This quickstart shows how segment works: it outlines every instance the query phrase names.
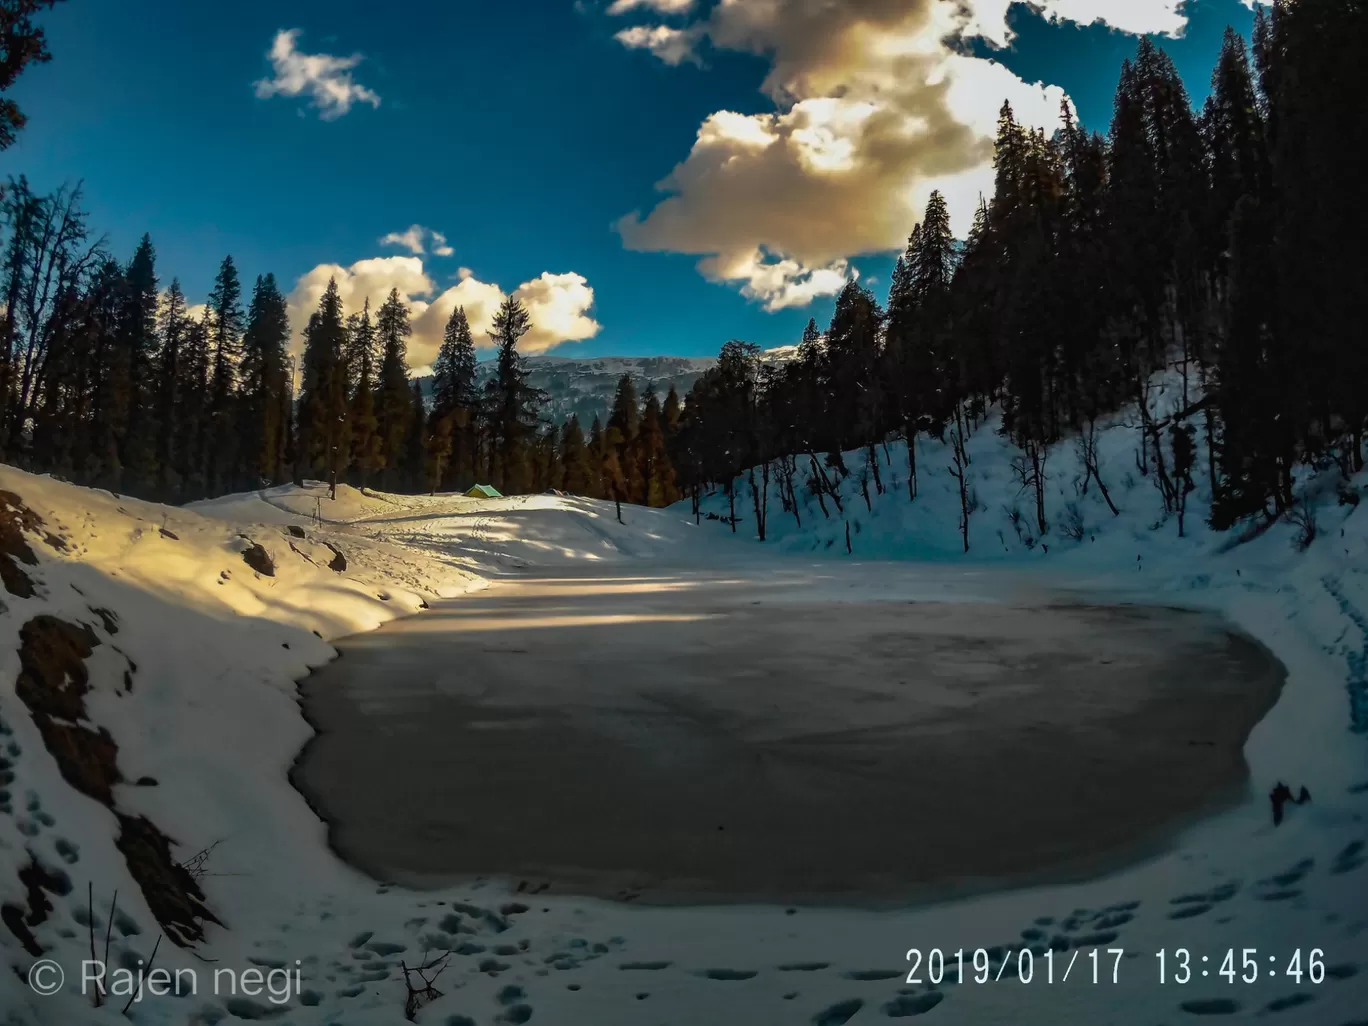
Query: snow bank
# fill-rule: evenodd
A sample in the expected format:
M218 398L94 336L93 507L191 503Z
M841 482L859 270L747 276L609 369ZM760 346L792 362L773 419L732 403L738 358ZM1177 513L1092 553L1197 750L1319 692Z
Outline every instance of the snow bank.
M93 891L101 950L113 893L119 894L111 957L147 957L158 932L156 919L115 844L121 816L145 816L173 841L171 856L181 863L212 847L201 882L211 913L234 929L268 889L261 882L278 871L282 848L318 848L323 831L284 780L295 753L311 732L298 713L293 681L335 654L325 639L362 631L419 609L435 596L453 596L484 585L482 578L450 562L360 536L289 524L290 516L254 516L237 523L72 486L0 466L7 517L26 522L27 552L16 568L32 585L12 587L0 606L0 717L6 737L0 822L0 899L19 910L47 955L73 971L89 953L87 890ZM118 749L112 808L69 787L17 691L21 629L43 616L56 617L94 638L83 710L91 730L106 730ZM39 1022L78 1021L82 1003L66 996L40 999L10 973L0 974L0 1006ZM40 867L53 892L26 900L18 872L30 863ZM0 947L16 968L27 969L13 932L5 929ZM161 965L198 964L168 942L157 951Z

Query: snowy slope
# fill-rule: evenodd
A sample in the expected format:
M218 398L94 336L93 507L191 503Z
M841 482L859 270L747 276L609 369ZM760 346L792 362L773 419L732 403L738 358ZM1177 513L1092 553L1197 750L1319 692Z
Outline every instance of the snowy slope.
M88 625L96 636L85 713L117 742L122 777L160 783L114 787L116 809L145 815L173 839L178 861L212 846L199 886L216 918L194 955L163 940L156 964L199 971L196 996L146 999L129 1010L135 1023L220 1022L264 1017L279 1010L266 996L210 994L208 968L298 967L303 992L289 994L288 1023L403 1022L403 964L453 952L419 1023L719 1024L867 1024L927 1013L931 1022L1024 1026L1175 1023L1214 1013L1228 1021L1347 1026L1368 1016L1368 518L1328 493L1319 501L1320 537L1302 554L1284 524L1237 548L1190 517L1190 538L1180 540L1150 484L1133 469L1134 430L1122 418L1102 437L1102 472L1123 515L1113 518L1095 493L1075 499L1068 442L1049 456L1049 518L1063 524L1063 502L1079 501L1086 530L1078 542L1053 529L1027 547L1002 507L1029 503L1012 482L1008 449L986 424L970 442L977 502L969 560L1081 577L1088 598L1195 606L1221 612L1272 649L1290 670L1282 699L1249 740L1250 802L1188 830L1172 849L1089 884L1040 888L908 911L656 908L508 893L487 882L421 895L379 885L342 866L325 848L325 832L285 776L309 729L299 716L293 681L332 654L325 640L419 607L424 595L455 594L528 564L597 561L643 565L901 558L959 562L958 503L942 446L922 440L920 497L907 500L904 452L888 447L884 492L865 504L859 485L862 453L848 454L842 516L806 499L797 520L772 501L769 544L751 541L747 487L738 490L739 534L709 519L693 527L687 505L664 511L627 509L619 526L609 505L556 497L498 500L387 496L342 489L334 502L318 486L237 495L182 511L115 498L2 468L0 484L42 521L21 517L35 594L4 596L1 695L9 814L0 814L0 900L30 910L17 872L33 858L49 880L51 909L31 933L71 979L90 948L86 886L93 888L96 947L102 947L116 888L110 961L147 959L160 931L117 849L115 812L65 783L16 690L20 627L44 612ZM1216 957L1254 947L1284 970L1298 949L1304 971L1317 948L1328 971L1320 983L1281 976L1230 985L1220 975L1159 987L1154 952L1181 947ZM0 927L0 952L17 972L0 974L0 1006L14 1023L121 1022L122 999L95 1010L75 992L39 998L21 980L36 960ZM907 949L993 949L993 981L958 985L907 982ZM1274 831L1263 795L1281 777L1316 796ZM1072 979L1045 981L1044 949L1084 953ZM250 539L273 555L276 577L257 576L242 559ZM1093 985L1087 951L1125 948L1116 984L1107 955ZM1020 983L1021 947L1037 947L1032 983ZM347 556L347 572L331 570L332 545ZM118 617L112 634L98 608Z

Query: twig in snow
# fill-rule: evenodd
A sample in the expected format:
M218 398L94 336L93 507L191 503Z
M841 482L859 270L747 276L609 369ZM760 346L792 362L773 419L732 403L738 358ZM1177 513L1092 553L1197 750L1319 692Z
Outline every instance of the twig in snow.
M451 955L449 951L414 968L409 967L401 960L401 967L407 993L405 1004L405 1018L410 1022L415 1021L418 1009L425 1003L429 1003L442 996L442 992L435 988L434 983L447 966ZM410 976L415 974L422 983L422 987L415 987Z
M128 1011L137 996L139 995L141 988L135 988L129 997L128 1001L122 1009L121 1014L127 1016ZM162 937L159 933L158 941L155 944L147 965L147 973L151 971Z

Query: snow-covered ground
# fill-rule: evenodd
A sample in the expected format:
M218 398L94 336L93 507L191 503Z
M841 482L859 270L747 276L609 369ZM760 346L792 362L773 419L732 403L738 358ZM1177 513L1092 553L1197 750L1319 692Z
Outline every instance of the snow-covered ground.
M0 928L0 950L15 972L0 974L4 1023L121 1022L122 996L96 1007L80 991L81 962L109 944L111 966L136 967L151 956L197 994L142 997L127 1014L139 1023L207 1023L274 1016L292 1024L403 1022L407 967L451 953L416 1021L437 1024L860 1024L925 1014L934 1022L1022 1026L1177 1023L1199 1015L1326 1026L1368 1022L1368 515L1326 493L1317 500L1319 538L1302 554L1283 523L1241 546L1202 527L1199 495L1184 540L1134 463L1135 429L1119 421L1101 436L1101 471L1123 515L1112 518L1093 488L1078 498L1072 444L1058 446L1048 461L1050 521L1064 523L1064 502L1078 501L1085 528L1081 542L1053 530L1027 547L1002 508L1017 503L1030 523L1030 496L1018 496L1006 444L985 424L969 443L979 508L971 520L971 560L1067 576L1094 599L1153 602L1215 610L1270 647L1290 671L1280 702L1250 737L1251 800L1186 832L1170 850L1104 879L894 912L753 907L652 908L506 891L488 882L421 894L374 883L328 853L323 827L285 776L308 733L293 682L334 654L328 642L530 566L599 562L629 565L879 559L959 561L958 498L943 446L922 440L920 497L908 502L904 452L888 447L883 494L860 495L861 453L848 454L841 515L804 500L801 526L772 499L768 544L752 542L745 485L738 496L739 534L713 520L694 526L686 504L668 511L626 510L619 526L609 505L557 497L498 500L380 496L284 488L171 510L0 468L0 520L15 522L34 564L1 545L34 594L6 573L1 645L0 900L18 910L41 954ZM106 804L65 782L19 692L21 628L44 613L91 629L84 714L116 743L118 776ZM159 927L115 842L123 818L142 815L172 839L171 858L190 864L215 923L192 951L158 939ZM1314 797L1274 830L1264 795L1278 778ZM57 996L38 996L24 980L41 956L64 968L67 984ZM930 983L929 952L965 950L965 982ZM1229 983L1219 972L1229 950L1238 979L1247 949L1253 949L1258 981ZM243 557L256 544L271 558L273 577L254 571ZM975 950L988 949L988 982L976 983ZM1190 952L1191 982L1179 985L1180 947ZM1021 948L1033 948L1031 982L1025 984ZM1168 984L1160 985L1158 951L1167 951Z

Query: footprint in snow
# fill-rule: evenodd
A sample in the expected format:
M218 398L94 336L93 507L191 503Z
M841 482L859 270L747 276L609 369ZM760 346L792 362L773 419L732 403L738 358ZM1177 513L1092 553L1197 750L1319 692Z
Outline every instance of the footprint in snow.
M1228 999L1197 999L1180 1003L1180 1009L1188 1014L1200 1016L1229 1015L1237 1013L1240 1009L1240 1005L1236 1001Z
M1296 888L1289 888L1270 891L1258 895L1259 900L1267 902L1286 901L1297 897L1301 895L1302 891Z
M891 1018L914 1017L927 1013L940 1004L944 998L943 994L937 991L916 995L903 995L883 1005L882 1010L885 1016Z
M1315 865L1314 859L1306 858L1284 872L1269 877L1259 882L1265 885L1270 885L1279 888L1289 888L1294 884L1300 882Z
M851 999L831 1006L814 1016L812 1020L813 1026L843 1026L860 1011L864 1004L863 999Z
M1331 874L1338 875L1357 869L1365 864L1365 841L1357 840L1347 845L1336 857L1329 870Z
M707 979L721 981L742 981L752 979L757 975L757 971L726 969L720 968L699 971L696 975Z
M904 975L902 970L873 969L869 970L860 970L848 971L841 974L844 979L861 982L881 981L900 978Z
M247 1020L267 1020L276 1018L285 1013L286 1009L281 1006L269 1005L263 1005L246 998L238 997L232 997L224 1000L224 1007L230 1014L236 1018Z
M1171 920L1179 920L1197 917L1210 911L1213 905L1203 902L1198 903L1184 904L1170 913L1167 918Z
M1264 1009L1264 1013L1275 1013L1284 1011L1310 1003L1315 1000L1315 996L1304 992L1298 992L1272 1001Z

